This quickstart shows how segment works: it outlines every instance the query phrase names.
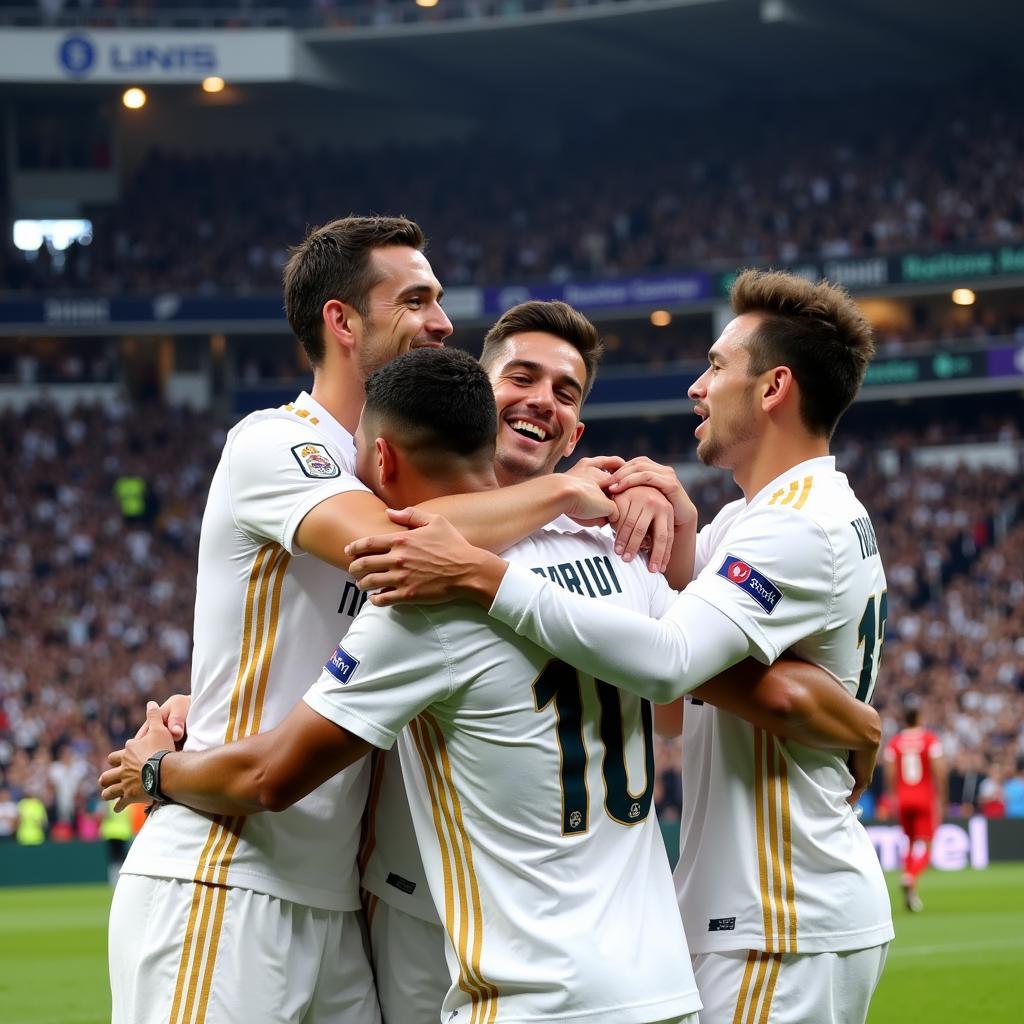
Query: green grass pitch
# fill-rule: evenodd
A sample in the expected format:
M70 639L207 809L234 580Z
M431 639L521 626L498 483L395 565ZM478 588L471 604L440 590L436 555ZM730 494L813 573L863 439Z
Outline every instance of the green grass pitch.
M927 872L920 886L926 910L917 916L903 911L895 875L890 880L897 934L869 1017L871 1024L901 1024L916 1020L937 1024L983 1021L987 1024L1020 1022L1021 969L1024 964L1024 864L1000 864L983 871L951 873ZM5 1024L103 1024L110 1019L105 953L107 910L111 891L104 886L0 889L0 1019Z

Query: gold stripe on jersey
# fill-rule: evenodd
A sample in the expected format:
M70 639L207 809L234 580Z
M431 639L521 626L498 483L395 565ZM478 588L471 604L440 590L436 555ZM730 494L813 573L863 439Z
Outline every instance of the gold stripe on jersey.
M308 419L309 423L316 426L319 422L318 417L312 415L308 410L299 408L297 409L293 403L288 403L281 407L286 411L292 412L297 416L304 419Z
M447 807L443 807L445 820L442 820L442 803L436 769L428 749L428 739L425 735L419 719L409 722L408 727L421 762L427 787L430 795L435 827L439 845L444 889L445 905L444 918L446 931L456 952L459 965L459 975L457 983L470 999L472 1008L471 1024L475 1024L477 1002L482 992L470 978L456 933L458 929L455 893L454 845L449 846L450 820Z
M498 1011L498 989L484 977L480 965L483 937L483 920L469 837L465 827L460 800L455 786L443 733L435 719L424 711L411 725L415 742L430 786L442 859L451 856L451 869L445 872L446 906L446 927L460 965L460 985L471 999L470 1024L492 1024ZM442 833L437 811L439 806L447 836ZM472 928L472 944L470 948L470 928ZM456 885L450 885L453 874Z
M452 865L448 855L446 830L442 821L439 796L434 777L433 766L427 752L418 719L409 722L407 727L420 760L429 795L435 830L439 842L444 894L444 916L445 928L454 947L455 943L455 903ZM459 987L472 998L473 992L466 977L463 963L460 958Z
M787 766L779 741L762 730L754 728L754 753L755 825L759 880L766 951L795 953L797 949L797 917L792 866L792 825Z
M764 759L764 731L754 727L754 783L755 805L755 832L758 867L758 873L762 910L762 921L766 944L770 944L770 937L772 933L772 925L769 908L769 897L768 860L765 839L765 820L764 797L765 784Z
M226 886L229 868L245 821L244 817L214 816L194 877L194 893L176 981L169 1024L204 1024L227 899ZM276 640L281 594L290 556L277 543L260 547L251 567L244 608L242 639L238 671L230 702L225 743L259 731L270 665Z
M799 486L799 482L795 480L790 482L786 496L782 499L781 504L788 505L796 496Z
M796 480L791 481L787 487L783 487L773 492L768 504L773 505L779 504L784 505L792 504L795 509L801 509L809 497L813 484L813 476L807 475L802 481Z
M787 953L797 953L797 914L792 865L792 825L788 776L788 765L785 757L780 748L779 755L779 765L782 835L782 852L787 894L787 908L789 924Z
M774 911L773 930L770 941L766 942L767 951L775 951L778 947L780 937L785 934L784 905L782 872L779 854L779 848L781 836L779 826L779 810L777 805L778 787L777 746L773 738L765 734L764 741L767 763L768 841L768 848L770 852L771 896Z
M813 483L813 476L806 476L803 481L802 488L798 499L793 506L796 509L801 509L806 502L810 494Z
M497 989L485 979L480 968L483 922L471 851L462 816L461 803L455 788L443 735L435 719L424 712L419 720L440 797L442 815L447 824L449 842L445 848L451 852L459 904L457 908L458 937L451 936L467 980L476 992L470 996L472 1007L470 1024L475 1024L492 1021L497 1011ZM473 945L469 947L470 933Z
M485 1018L481 1013L481 1020L486 1019L487 1024L493 1021L497 1013L497 999L499 994L497 988L485 979L480 967L483 938L483 918L478 884L474 868L470 839L463 819L461 803L455 786L450 762L443 734L436 720L431 714L424 712L421 717L433 734L440 756L444 782L450 794L456 821L456 836L460 840L470 889L470 905L472 909L474 922L474 940L471 962L475 975L492 1001Z

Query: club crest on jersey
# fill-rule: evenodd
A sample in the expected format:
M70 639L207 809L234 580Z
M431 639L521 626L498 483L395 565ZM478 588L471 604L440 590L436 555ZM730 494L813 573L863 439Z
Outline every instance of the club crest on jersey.
M291 450L304 474L308 477L317 479L326 478L333 478L340 475L340 468L323 445L315 443L304 443L294 446Z
M339 644L325 665L325 670L343 684L348 684L360 662L350 654Z
M783 597L782 591L769 579L747 562L735 556L727 555L716 574L737 586L755 600L767 614L771 614Z

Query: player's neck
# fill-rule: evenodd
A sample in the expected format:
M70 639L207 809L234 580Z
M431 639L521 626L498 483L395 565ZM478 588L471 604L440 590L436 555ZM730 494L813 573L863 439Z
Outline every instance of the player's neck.
M829 455L829 443L827 437L810 435L802 431L793 433L771 427L750 450L749 457L734 466L734 478L748 502L773 480L805 461Z
M319 404L350 433L355 432L365 399L365 394L362 382L353 374L329 374L322 369L314 374L314 382L310 393L312 398Z
M499 485L491 466L486 466L476 470L465 470L441 476L436 474L411 476L391 487L385 499L390 507L399 508L420 504L440 497L498 489Z

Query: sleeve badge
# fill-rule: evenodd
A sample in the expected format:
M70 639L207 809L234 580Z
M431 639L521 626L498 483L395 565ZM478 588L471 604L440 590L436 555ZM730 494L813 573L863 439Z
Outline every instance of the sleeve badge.
M773 612L783 597L783 593L775 583L749 563L728 553L716 574L744 591L769 615Z
M337 463L323 445L315 443L303 443L290 448L304 474L308 477L316 479L334 478L340 476L340 469Z

